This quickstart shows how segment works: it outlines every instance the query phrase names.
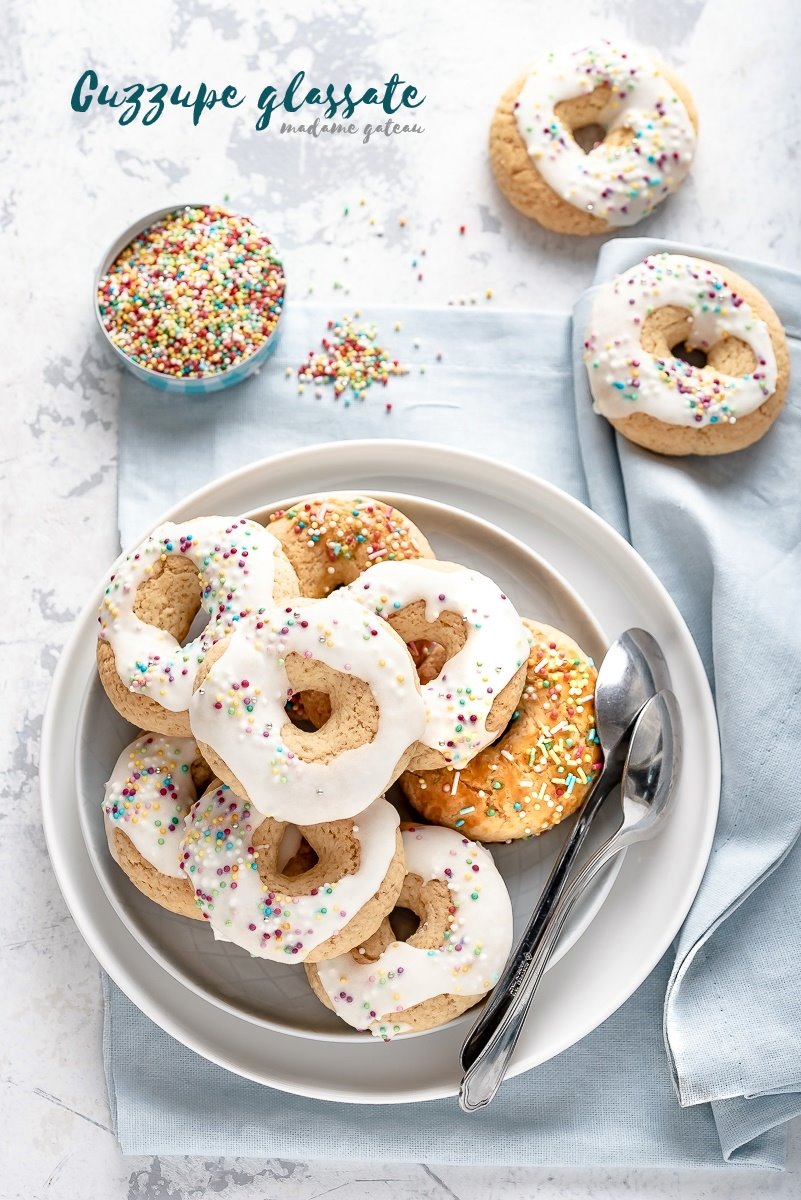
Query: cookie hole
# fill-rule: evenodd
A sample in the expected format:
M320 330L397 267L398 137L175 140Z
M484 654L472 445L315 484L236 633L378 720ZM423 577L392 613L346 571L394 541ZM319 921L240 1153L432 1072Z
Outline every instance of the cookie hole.
M341 752L343 745L355 749L372 741L377 732L379 715L370 686L351 671L337 671L319 660L310 659L291 651L285 658L285 667L291 689L290 700L301 693L304 713L311 720L311 728L304 728L290 717L282 730L282 738L288 748L306 761L328 763Z
M598 123L588 123L572 130L572 135L576 143L584 154L588 154L605 140L607 132L606 128Z
M447 652L441 642L424 640L415 640L406 644L414 662L421 683L427 683L436 678L442 669L447 658Z
M294 827L289 827L285 833L279 853L279 865L283 862L283 874L291 879L311 871L319 862L319 856L307 841L298 832ZM291 835L291 840L287 843Z
M154 563L150 574L137 588L133 606L134 614L147 624L152 624L168 632L182 645L202 631L209 618L202 605L202 595L197 568L188 558L171 554Z
M390 913L389 920L393 933L398 941L406 942L416 933L420 926L421 922L420 916L412 910L404 907L398 906Z
M287 824L277 851L276 861L279 870L284 870L288 862L292 859L299 849L303 837L297 827L291 824Z
M199 637L207 626L210 620L210 615L206 609L201 607L195 615L187 635L181 644L187 644Z
M298 692L293 694L285 706L286 715L293 726L305 732L315 732L319 727L312 722L308 715L304 706L303 693Z
M439 675L449 660L462 650L467 640L468 626L462 616L449 610L443 610L435 620L429 621L426 615L426 605L424 600L414 600L399 611L388 616L388 623L404 640L417 666L421 681L427 682ZM420 664L425 664L424 671L420 672Z
M706 366L708 361L708 357L707 352L699 348L692 348L687 346L686 342L682 341L671 347L671 352L673 357L681 360L696 368L702 368Z

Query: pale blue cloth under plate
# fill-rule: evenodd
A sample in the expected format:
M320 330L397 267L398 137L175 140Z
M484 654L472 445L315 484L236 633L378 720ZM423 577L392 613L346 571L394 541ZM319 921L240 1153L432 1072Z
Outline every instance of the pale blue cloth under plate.
M678 957L667 956L634 996L598 1030L552 1061L508 1083L489 1110L466 1118L452 1100L393 1107L339 1105L284 1095L238 1078L194 1054L157 1029L107 980L105 1059L117 1135L125 1152L600 1166L622 1165L779 1167L785 1152L784 1122L801 1111L801 887L801 810L793 770L798 744L800 517L796 482L801 454L801 387L796 385L776 428L752 449L720 459L660 459L621 440L592 412L580 353L589 293L577 304L573 350L570 316L475 311L371 310L386 344L414 372L348 406L286 377L320 341L329 314L315 307L288 307L281 343L260 376L210 400L168 399L126 379L120 413L120 524L124 544L181 496L220 474L267 454L325 441L376 436L426 439L504 455L510 463L539 473L586 502L627 535L668 586L694 634L717 695L725 767L721 814L710 866L678 942ZM711 252L706 256L729 263L765 292L789 331L795 378L801 380L801 276ZM605 244L596 279L604 280L666 244L628 238Z

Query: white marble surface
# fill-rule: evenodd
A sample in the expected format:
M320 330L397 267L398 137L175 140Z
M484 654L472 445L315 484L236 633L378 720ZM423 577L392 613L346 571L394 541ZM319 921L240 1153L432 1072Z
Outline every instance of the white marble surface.
M4 836L0 840L3 1053L0 1117L6 1147L0 1171L1 1200L234 1197L238 1200L310 1200L320 1196L506 1200L519 1194L543 1197L792 1197L801 1192L801 1136L795 1128L786 1175L622 1171L476 1170L408 1165L123 1159L111 1134L100 1054L101 1008L97 966L65 910L45 855L36 792L37 740L49 679L74 614L115 553L115 434L118 375L104 359L93 329L90 288L93 269L106 244L133 218L174 200L223 198L260 218L286 251L294 293L332 302L332 315L367 301L567 306L591 277L598 241L566 241L544 233L512 212L492 186L485 154L486 129L496 97L539 45L606 29L655 46L684 76L697 98L703 131L692 181L641 229L799 265L797 122L787 104L798 75L795 6L732 0L726 3L605 0L547 5L515 0L491 6L470 0L433 5L414 0L391 6L356 2L244 5L211 0L138 0L136 6L18 0L4 6L3 197L3 355L2 524L13 607L3 624L5 721L1 725ZM315 81L380 81L396 70L428 94L418 117L426 132L366 147L352 140L328 144L253 132L253 107L206 114L198 130L174 112L149 129L117 127L106 110L79 119L69 111L69 95L78 73L91 64L106 81L235 82L253 99L261 86L305 68Z

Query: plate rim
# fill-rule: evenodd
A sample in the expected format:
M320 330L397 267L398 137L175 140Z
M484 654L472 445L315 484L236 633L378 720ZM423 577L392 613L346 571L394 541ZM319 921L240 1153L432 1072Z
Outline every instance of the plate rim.
M711 738L705 740L709 776L705 807L706 818L696 845L694 867L683 884L681 901L650 951L637 962L638 981L618 984L600 1014L596 1012L585 1027L565 1035L550 1046L547 1053L514 1060L509 1076L525 1071L566 1049L596 1028L633 994L664 954L684 920L701 883L711 849L717 819L721 776L716 714L704 667L691 635L673 599L648 564L618 532L593 511L555 485L535 475L480 454L426 442L406 439L355 439L332 443L320 443L271 455L221 475L172 505L161 519L173 519L222 488L240 484L269 470L306 465L324 454L329 468L339 456L373 452L397 456L415 480L420 474L403 461L410 453L418 466L421 457L446 456L480 478L482 472L501 472L522 487L536 490L552 504L562 505L576 519L605 538L658 594L680 638L687 665L691 670ZM435 1099L455 1095L453 1084L427 1086L402 1092L356 1093L268 1077L262 1072L255 1073L214 1051L170 1018L165 1020L159 1003L144 993L137 979L128 979L124 968L92 923L91 916L83 913L78 890L46 819L57 799L58 783L52 776L55 764L52 748L58 741L57 702L68 683L67 677L87 618L93 615L97 600L92 596L79 613L56 666L43 717L40 776L46 845L65 903L90 949L111 978L117 977L111 959L130 985L124 989L136 1005L178 1041L227 1069L266 1085L305 1096L344 1102L395 1103ZM479 486L482 495L502 499L493 489Z

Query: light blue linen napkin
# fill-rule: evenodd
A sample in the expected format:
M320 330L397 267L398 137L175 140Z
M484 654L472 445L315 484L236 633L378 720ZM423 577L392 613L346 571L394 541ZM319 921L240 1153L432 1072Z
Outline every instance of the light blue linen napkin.
M529 469L534 456L538 472L585 501L587 497L573 420L570 318L566 314L496 313L480 309L444 310L373 308L362 313L356 324L377 329L376 342L409 370L406 377L391 377L386 388L374 384L361 400L333 399L333 388L304 385L300 394L297 369L331 332L326 325L344 311L315 305L288 305L283 317L281 336L273 356L255 378L210 398L170 398L126 376L119 416L119 522L123 544L137 536L172 503L224 473L271 454L321 443L375 437L427 440L508 459L510 463ZM570 433L558 457L542 454L537 430L541 425Z
M799 998L792 999L801 939L792 858L737 907L795 841L790 782L790 713L780 722L763 694L779 696L791 675L788 641L793 577L771 596L774 608L764 629L755 572L742 570L737 540L742 507L751 531L759 527L744 498L752 490L776 525L793 523L797 506L789 481L800 451L799 389L765 446L724 460L666 462L617 441L605 423L591 414L579 352L586 299L577 306L575 355L569 316L466 311L370 310L392 355L413 366L411 375L347 407L287 376L319 342L331 313L307 306L286 310L284 335L273 359L257 378L214 400L166 400L126 378L120 413L120 527L126 543L171 503L215 476L268 453L328 440L375 436L417 437L486 452L547 477L599 511L629 536L662 577L682 607L715 682L721 654L729 667L720 696L726 776L719 833L708 877L679 940L679 957L667 956L634 996L600 1028L556 1059L508 1083L490 1110L465 1118L452 1100L389 1109L302 1100L251 1084L203 1060L156 1028L107 980L105 1059L117 1135L127 1153L237 1154L298 1157L560 1165L781 1166L785 1150L783 1122L800 1110ZM801 303L801 280L748 263L739 269L767 293L790 328ZM646 255L654 242L609 242L600 260L599 279ZM741 479L742 495L733 509L720 509L720 478ZM792 572L788 529L786 564L752 550L752 561ZM562 452L543 457L537 431L543 427ZM661 1022L669 986L666 1024L669 1052L666 1056ZM735 906L737 910L714 936L707 935ZM769 762L779 777L762 787Z
M801 448L801 275L704 249L640 239L607 242L600 255L596 279L601 282L634 265L654 249L688 253L722 262L757 286L774 306L789 336L793 380L787 406L768 435L743 452L711 458L665 458L633 446L592 413L586 371L581 365L582 343L595 288L584 294L575 310L573 338L579 438L592 508L620 529L655 570L676 601L696 640L715 692L723 753L723 797L712 855L700 891L680 935L665 1007L665 1037L675 1082L683 1104L732 1099L726 1118L730 1127L760 1111L801 1112L801 988L798 984L801 902L801 806L792 773L801 731L801 506L797 497ZM750 1098L784 1093L770 1104Z

